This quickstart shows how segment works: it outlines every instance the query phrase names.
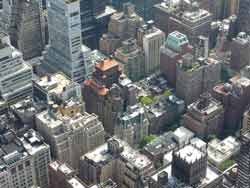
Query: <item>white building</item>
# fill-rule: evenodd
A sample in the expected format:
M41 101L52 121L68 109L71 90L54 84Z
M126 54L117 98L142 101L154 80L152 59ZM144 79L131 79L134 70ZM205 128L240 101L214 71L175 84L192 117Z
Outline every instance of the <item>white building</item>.
M194 137L194 133L188 129L184 127L181 127L177 128L174 132L174 139L178 144L180 147L184 147L183 146L188 144L189 142L190 144L190 140Z
M238 154L240 150L240 142L234 137L230 136L223 140L214 139L208 143L207 154L208 152L208 160L212 163L218 167L221 164L225 161Z
M0 188L11 188L15 187L23 188L36 187L47 188L49 183L48 170L48 165L50 162L50 149L48 145L43 142L43 138L36 132L33 130L29 130L23 137L19 138L11 131L7 131L1 134L0 150L1 154L0 161Z
M44 62L46 67L49 71L56 72L59 70L61 71L74 81L81 83L84 79L84 60L81 47L82 47L81 25L80 10L80 1L76 0L67 1L65 0L50 0L47 2L48 8L48 17L49 39L49 44L44 54Z
M102 123L98 119L97 115L93 114L89 114L81 110L82 106L77 104L73 101L69 101L68 103L64 103L64 106L60 106L55 108L56 105L52 105L48 110L42 112L36 116L36 121L37 129L44 137L46 141L50 144L51 148L52 156L58 160L67 163L77 170L79 166L80 157L86 153L104 143L104 136L105 132Z
M152 161L147 157L136 150L132 148L125 142L114 137L111 138L104 144L92 151L84 155L81 159L80 176L86 183L91 185L100 183L112 179L117 183L119 188L137 188L144 187L143 182L144 178L151 173L154 169Z
M32 68L25 63L23 59L22 53L18 51L13 47L10 45L8 36L4 33L0 33L0 88L0 94L1 96L4 100L5 101L9 103L15 102L20 99L22 99L30 95L31 95L32 89Z
M165 39L165 35L164 32L163 32L157 28L152 26L152 23L148 23L148 25L144 26L143 42L143 48L145 56L145 73L148 74L149 74L159 69L160 63L160 48L164 43Z

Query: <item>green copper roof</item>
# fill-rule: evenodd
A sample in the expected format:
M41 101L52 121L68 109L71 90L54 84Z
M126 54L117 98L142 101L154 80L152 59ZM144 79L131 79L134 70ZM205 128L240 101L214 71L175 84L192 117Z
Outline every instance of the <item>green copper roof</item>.
M181 50L181 46L185 44L188 44L189 42L187 36L177 31L173 31L175 32L170 33L167 38L166 45L169 48L178 52L182 51Z

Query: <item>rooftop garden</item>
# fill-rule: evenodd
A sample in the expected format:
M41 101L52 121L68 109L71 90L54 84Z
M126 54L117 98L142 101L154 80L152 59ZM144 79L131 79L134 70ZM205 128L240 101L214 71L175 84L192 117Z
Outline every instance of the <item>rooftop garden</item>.
M219 165L219 168L222 172L226 170L230 167L234 165L236 163L235 160L231 159L229 159L225 161Z
M140 103L146 106L152 105L152 104L156 102L157 99L155 97L151 96L141 96L139 99Z
M145 146L150 143L158 137L154 135L148 135L150 136L145 136L141 141L139 145L139 148L143 148Z

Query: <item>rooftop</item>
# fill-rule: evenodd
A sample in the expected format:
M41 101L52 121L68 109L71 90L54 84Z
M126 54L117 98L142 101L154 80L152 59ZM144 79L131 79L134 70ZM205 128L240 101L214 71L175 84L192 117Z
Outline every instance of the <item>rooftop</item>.
M189 42L187 36L177 31L173 31L175 32L170 33L167 38L166 43L167 47L176 51L179 52L181 51L181 47L184 45L189 44Z
M107 71L115 67L118 67L119 65L117 61L113 59L106 59L104 60L98 64L96 64L96 69L103 71Z
M153 174L151 176L152 180L158 182L158 175L163 172L167 172L168 176L168 188L174 188L178 187L183 188L192 188L192 187L187 185L182 182L179 181L179 180L172 176L172 169L171 164L170 164L158 170ZM204 187L209 184L211 183L221 176L221 173L209 164L208 163L206 173L206 177L202 179L202 180L199 185L196 186L198 187Z
M132 170L133 167L137 169L143 169L151 165L151 161L144 155L140 154L137 150L135 150L132 148L125 142L116 138L112 138L110 139L114 139L120 143L123 148L123 152L122 150L119 156L124 161L126 161L126 164L130 166ZM113 160L114 158L108 147L108 143L105 143L94 150L84 155L82 159L86 158L98 164L106 164Z
M200 159L206 156L206 153L203 152L194 146L192 145L188 145L184 147L176 152L174 153L176 154L183 160L184 160L189 163L194 163L195 161Z
M105 87L97 83L95 82L97 81L91 80L85 80L84 85L91 87L94 91L98 93L98 95L103 96L107 95L109 91L110 90Z
M57 73L55 74L42 77L38 80L36 82L38 85L44 89L49 93L61 94L65 89L67 87L71 84L72 84L72 80L71 82L66 76L61 73Z
M214 163L216 164L214 165L218 165L224 161L228 159L232 156L238 153L240 148L240 142L235 139L237 138L230 136L225 139L221 141L222 140L215 139L209 142L207 152L208 150L208 156L211 162Z
M68 185L69 183L71 187L69 188L86 188L86 186L84 186L82 182L76 177L74 177L72 178L67 181L68 183Z
M160 153L166 153L172 150L177 147L177 145L173 138L174 138L174 136L173 132L170 131L158 137L144 147L143 149L152 155L156 155Z
M1 132L0 139L0 170L4 170L13 164L20 160L22 160L29 157L38 151L44 149L48 149L48 145L45 144L42 137L36 132L34 130L30 129L27 133L24 134L24 136L19 138L12 130L6 130Z

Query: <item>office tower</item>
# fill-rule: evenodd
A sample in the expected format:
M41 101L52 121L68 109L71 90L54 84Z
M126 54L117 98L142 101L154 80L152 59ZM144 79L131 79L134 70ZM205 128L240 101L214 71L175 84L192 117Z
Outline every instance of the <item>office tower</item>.
M239 70L246 66L250 64L250 53L249 55L250 47L250 36L243 32L240 32L236 38L234 39L233 40L231 47L231 57L230 66L232 69Z
M124 67L124 72L132 81L136 81L140 79L144 76L144 57L142 49L137 45L136 40L131 38L122 42L122 46L115 51L115 58L119 61L121 62Z
M212 14L208 12L208 11L193 7L190 11L184 11L182 17L171 17L169 21L169 32L176 31L174 30L180 31L187 35L188 39L190 40L191 44L194 44L197 37L201 35L206 37L209 35L210 29L210 25L212 21Z
M23 59L22 53L18 51L13 47L9 44L9 39L7 35L3 33L0 33L0 88L0 94L4 101L8 103L13 103L30 95L31 95L32 91L32 68L26 64L24 60Z
M204 9L212 13L213 15L213 19L216 20L220 20L228 17L232 15L237 15L239 10L239 4L240 0L206 0L202 0L198 2L200 3L199 4L200 8Z
M153 19L153 14L152 9L154 5L161 2L163 0L131 0L131 2L135 5L136 9L136 11L140 16L144 18L145 22L146 21Z
M224 127L225 131L228 131L233 132L239 128L242 117L245 111L245 108L249 105L250 85L250 80L246 78L237 76L230 79L228 83L224 84L219 84L214 87L213 92L213 97L222 103L224 107L225 112L224 117Z
M48 145L44 143L43 139L38 133L33 130L30 130L21 137L17 137L15 133L11 130L1 130L1 141L0 143L2 155L1 156L1 163L0 176L2 181L0 183L0 187L6 188L9 187L16 187L25 188L29 187L36 186L43 188L47 188L49 183L48 174L48 165L50 162L50 150Z
M242 130L240 137L241 146L238 161L238 174L236 186L238 188L249 188L250 186L250 148L249 149L250 141L250 134L249 129L245 130Z
M119 80L121 75L121 69L119 65L115 60L111 59L107 59L95 65L95 72L94 72L91 80L85 80L83 88L83 97L86 104L86 108L87 112L92 113L96 113L104 125L105 131L110 134L114 134L114 127L117 120L118 115L123 111L124 101L122 97L121 89L118 85Z
M110 0L110 3L115 9L120 11L121 10L122 10L124 3L130 2L130 0Z
M243 116L243 120L242 131L250 130L250 110L248 110L250 109L246 110Z
M145 57L145 66L144 64L145 70L145 74L149 74L157 70L159 70L160 66L160 47L164 44L165 38L165 34L159 29L153 26L153 21L149 21L146 25L144 25L138 29L138 41L141 45L143 48L144 53Z
M144 137L148 136L149 132L149 122L146 116L146 113L144 109L137 104L137 105L132 106L128 107L127 111L122 114L122 116L118 118L118 120L117 124L115 128L115 135L126 142L131 146L133 147L138 146L138 145Z
M160 69L163 74L166 78L170 85L174 87L176 86L176 67L179 59L180 60L184 54L193 52L193 48L189 43L188 38L183 34L177 31L176 31L169 34L165 43L161 48L160 63Z
M98 117L94 114L90 114L86 112L82 111L82 106L76 101L71 100L66 102L59 106L55 104L51 103L48 110L42 112L36 115L36 120L37 130L43 135L46 141L50 144L52 156L58 160L67 163L75 169L78 170L80 157L89 151L93 150L104 142L104 130L102 124L98 119Z
M250 14L250 1L248 0L240 0L239 7L238 21L239 31L244 32L246 32L248 35L250 32L250 22L249 18Z
M173 152L172 169L172 175L179 179L183 182L187 184L192 186L197 185L200 181L206 177L207 165L207 153L202 150L194 145L190 144Z
M49 168L50 185L49 184L48 188L86 188L86 187L83 183L76 175L76 171L71 167L65 163L63 163L59 161L56 160L56 161L50 163L48 168Z
M84 79L84 62L81 48L82 46L81 28L80 7L80 2L77 0L70 1L60 0L48 0L48 16L49 38L50 40L48 45L44 54L44 63L48 70L52 72L60 71L67 75L71 79L76 82L82 82Z
M117 11L112 8L113 7L107 6L106 5L108 4L108 0L80 0L80 4L81 24L82 40L83 44L87 45L89 48L94 49L98 47L98 42L103 33L107 32L108 25L109 21L111 15Z
M100 44L100 49L104 54L108 54L109 55L116 51L115 50L121 46L122 41L126 40L130 38L135 38L138 27L140 27L143 23L143 19L136 14L134 9L134 5L130 3L126 3L123 7L123 12L118 12L111 16L107 33L103 34L99 42Z
M33 80L33 101L36 105L38 107L41 109L46 109L49 103L52 101L59 105L63 104L63 102L66 102L71 100L78 103L81 105L81 109L83 112L85 108L82 99L81 85L72 81L64 75L61 73L55 73L55 74L43 76L44 77L35 77L37 78Z
M201 95L201 96L198 100L188 106L187 112L184 116L184 126L191 130L192 131L198 136L202 138L208 138L210 134L211 135L219 135L222 133L224 122L224 111L222 103L213 99L209 93L205 93Z
M183 3L177 3L173 1L168 2L167 0L167 2L163 2L159 4L155 5L154 10L156 27L158 27L163 31L164 31L166 35L174 31L178 31L181 32L187 36L191 44L194 45L196 37L202 35L207 37L209 35L210 29L210 25L212 21L212 14L210 13L206 10L201 9L194 3L190 3L184 6L184 4L183 6L184 1L180 1Z
M97 184L105 181L109 179L113 179L118 185L118 187L125 188L125 187L136 188L141 188L145 186L143 183L147 175L153 171L153 166L151 161L144 155L133 149L125 142L114 137L112 137L106 143L94 150L84 155L81 159L80 178L84 181L89 185L93 184Z
M11 1L3 1L3 17L4 27L7 32L10 36L11 44L23 53L24 60L30 59L34 57L41 56L45 43L45 22L44 18L41 14L39 2L35 0L26 1L28 0L15 0Z
M50 148L49 145L45 144L44 140L40 135L40 134L32 129L29 129L24 135L21 139L22 142L24 147L29 154L30 156L31 154L34 165L35 177L36 185L42 188L47 188L49 184L49 179L48 166L51 160L50 152Z
M176 80L176 92L178 97L184 100L187 105L191 104L193 102L203 93L208 91L212 91L213 87L220 81L221 63L218 61L214 59L210 58L206 59L202 58L198 58L196 61L192 55L188 53L184 55L183 54L182 59L180 59L177 65Z

